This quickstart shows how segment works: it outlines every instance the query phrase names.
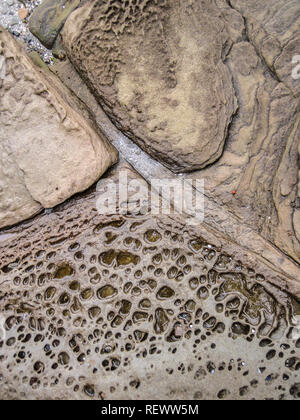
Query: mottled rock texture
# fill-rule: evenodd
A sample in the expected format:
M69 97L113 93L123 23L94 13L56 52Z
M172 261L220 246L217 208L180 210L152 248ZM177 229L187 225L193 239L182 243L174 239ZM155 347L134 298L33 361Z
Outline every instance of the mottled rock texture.
M175 172L201 168L191 176L195 178L205 178L208 197L226 208L244 224L259 232L262 236L299 263L300 259L299 143L300 133L299 93L300 79L293 77L294 57L300 54L300 1L272 0L266 2L259 0L207 1L193 0L185 2L172 1L123 3L106 0L87 3L70 16L64 28L63 37L68 54L83 78L88 83L106 112L116 125L150 154Z
M131 1L123 3L111 0L89 2L71 14L64 28L63 38L68 55L95 93L105 110L118 127L149 153L160 160L175 172L186 171L202 168L216 161L222 154L229 127L237 108L237 104L231 74L224 62L233 42L242 37L243 21L240 15L222 1L220 8L212 1L161 1L157 2L146 0Z
M0 28L0 55L2 67L0 85L0 227L11 225L32 216L43 208L50 208L62 202L74 194L84 190L97 180L117 159L117 151L100 137L91 125L71 106L72 100L68 91L51 75L36 67L12 37L5 31Z
M48 48L52 47L69 14L80 4L80 0L43 0L42 4L34 11L30 19L29 24L30 31L40 40L42 44Z

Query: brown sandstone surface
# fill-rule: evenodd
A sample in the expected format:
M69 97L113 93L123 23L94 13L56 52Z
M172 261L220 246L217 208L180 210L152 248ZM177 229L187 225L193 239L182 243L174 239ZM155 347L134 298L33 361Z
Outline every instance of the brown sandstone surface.
M34 215L43 208L51 208L78 192L85 190L99 178L117 159L117 152L105 139L101 139L92 126L73 108L66 101L68 97L71 104L70 94L59 81L55 80L53 75L45 73L34 65L10 34L1 29L0 34L1 55L4 70L3 77L0 81L0 118L1 124L0 137L1 159L1 172L0 227L14 224Z
M42 72L31 64L12 39L8 37L13 53L9 57L6 78L0 87L0 98L11 116L1 120L0 203L6 212L0 222L17 215L20 221L41 210L41 204L51 207L90 185L116 160L116 154L109 142L120 150L121 162L106 173L95 187L20 225L0 232L0 399L169 399L173 400L238 399L300 399L300 269L300 170L299 79L293 77L293 56L300 54L299 35L300 2L296 0L142 0L121 2L114 0L86 0L68 19L58 41L63 40L69 58L51 67L61 81L49 72ZM137 212L136 182L140 182L147 192L154 178L187 181L205 179L205 220L194 224L186 214L153 215L147 206ZM127 178L136 183L129 186L130 211L101 214L98 205L108 186ZM47 34L48 4L59 27L66 18L59 11L63 0L54 0L38 10L42 33ZM34 74L39 81L38 88L28 74ZM42 136L36 127L42 127L46 136Z

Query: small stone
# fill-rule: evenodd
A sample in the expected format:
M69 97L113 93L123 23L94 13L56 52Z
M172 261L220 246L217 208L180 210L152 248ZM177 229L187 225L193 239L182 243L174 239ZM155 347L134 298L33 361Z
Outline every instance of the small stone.
M181 325L179 326L178 324L175 328L175 337L179 337L178 338L183 336L183 329Z

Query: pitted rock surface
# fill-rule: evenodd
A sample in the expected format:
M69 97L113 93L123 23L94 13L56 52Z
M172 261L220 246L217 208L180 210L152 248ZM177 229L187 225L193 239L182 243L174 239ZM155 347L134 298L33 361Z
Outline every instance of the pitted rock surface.
M62 206L50 215L42 216L24 228L11 231L11 237L0 243L1 275L0 309L4 329L0 338L0 397L6 399L188 399L299 399L300 343L300 331L294 319L299 319L299 307L293 298L272 283L277 274L265 265L248 266L239 258L237 249L232 253L229 247L202 227L195 230L185 224L182 218L143 216L100 216L96 210L97 192L72 201Z
M210 1L171 1L165 0L157 2L146 0L123 2L107 0L89 2L71 14L67 21L62 34L67 53L110 117L121 130L135 141L150 154L161 161L175 172L188 171L204 167L216 161L222 154L230 123L237 109L237 104L231 74L224 61L233 43L242 38L243 22L242 17L223 2L220 7Z

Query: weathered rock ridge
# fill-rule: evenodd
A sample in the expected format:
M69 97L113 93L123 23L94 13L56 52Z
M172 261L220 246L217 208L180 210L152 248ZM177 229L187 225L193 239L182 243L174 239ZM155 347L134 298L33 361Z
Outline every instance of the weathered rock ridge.
M271 0L268 4L259 0L163 2L140 1L134 7L131 3L121 4L108 0L89 2L71 14L63 30L63 38L68 55L115 125L153 157L175 172L202 168L188 177L205 178L207 195L238 217L242 223L250 226L296 261L300 263L299 222L299 168L300 110L299 93L300 79L294 78L295 56L300 52L300 5L298 1Z
M0 32L0 165L0 198L4 204L1 222L16 216L26 218L31 212L63 200L73 192L85 188L117 158L109 141L120 150L121 160L101 178L97 185L27 222L0 232L0 399L117 399L172 399L176 400L239 399L300 399L300 339L300 168L299 79L293 67L299 46L299 1L283 0L128 0L82 0L82 7L70 15L63 31L58 34L69 11L61 5L79 5L79 0L45 0L35 13L39 38L52 46L53 55L60 58L50 71L39 71L23 54L16 43ZM190 185L203 178L206 182L205 193L198 191L204 203L205 217L202 222L173 207L165 216L152 211L160 200L152 180L169 180ZM99 210L106 198L112 205L115 197L116 208L105 214ZM127 187L127 195L117 187L118 183ZM70 60L66 58L62 38ZM137 191L142 185L143 197Z
M50 208L62 202L74 194L84 190L94 183L117 159L117 151L103 138L101 139L89 122L65 101L72 102L70 94L64 86L50 74L45 73L34 65L16 41L4 30L0 29L0 55L3 73L0 82L0 180L1 184L0 195L0 227L11 225L21 221L35 214L43 208Z

